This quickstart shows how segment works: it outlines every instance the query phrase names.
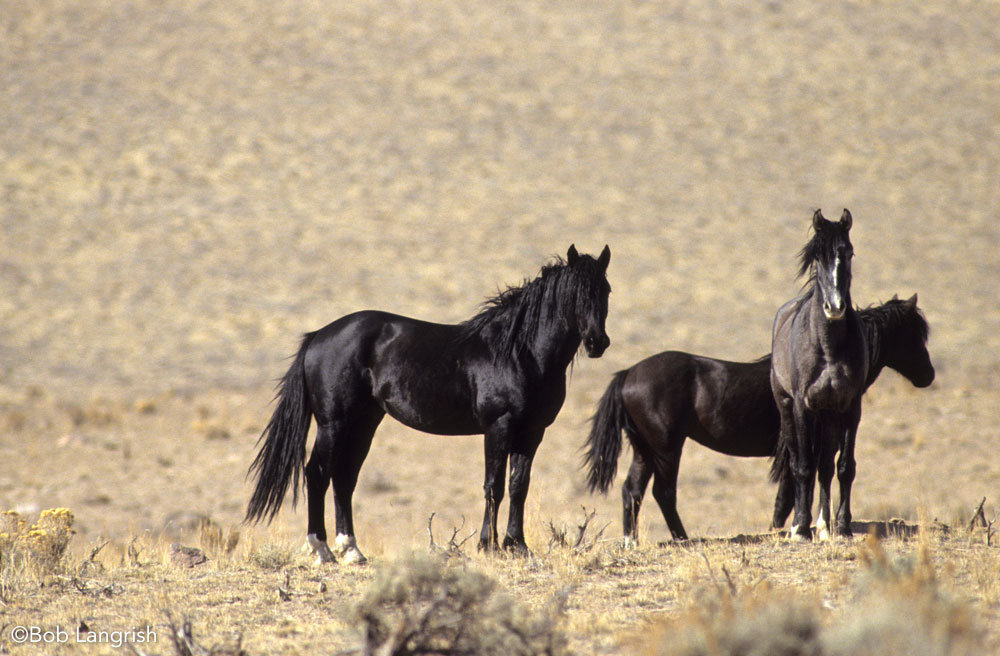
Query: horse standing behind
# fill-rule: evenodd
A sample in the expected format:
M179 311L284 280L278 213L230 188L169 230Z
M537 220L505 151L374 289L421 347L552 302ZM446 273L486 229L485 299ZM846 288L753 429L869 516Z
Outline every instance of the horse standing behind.
M532 461L546 428L554 421L566 397L566 370L582 344L589 357L599 358L610 344L605 328L610 288L606 276L611 250L606 246L598 258L581 254L571 245L566 258L544 267L536 279L505 291L487 302L486 309L461 324L437 324L378 311L352 313L305 337L291 367L280 382L277 406L261 437L261 447L250 469L257 481L247 509L247 521L271 520L278 513L290 483L297 502L300 472L304 469L308 512L307 539L321 563L336 560L327 542L323 499L332 481L337 534L335 545L347 563L366 560L358 548L353 526L352 497L361 467L377 427L386 413L416 430L443 435L484 434L485 466L485 512L478 546L492 550L498 546L497 509L504 496L504 476L510 460L510 508L503 548L527 552L522 520ZM316 417L317 434L308 465L304 459L311 418Z
M773 482L780 482L772 525L777 528L783 527L794 501L794 487L787 451L777 452L780 419L770 385L771 354L752 362L733 362L677 351L666 351L647 358L614 375L598 405L587 441L586 462L590 491L606 492L615 477L624 432L632 447L633 459L622 488L624 536L632 542L638 539L638 514L649 480L653 479L653 495L675 540L688 538L677 510L677 481L682 450L688 437L713 451L737 457L777 457L773 465ZM870 364L865 389L871 386L885 367L893 368L918 388L928 387L936 375L927 349L928 325L914 296L907 300L893 299L881 305L862 309L858 313L865 330Z
M840 489L840 504L836 515L838 535L851 536L850 492L855 473L854 443L861 412L861 400L868 374L869 363L863 328L850 299L852 246L849 235L853 219L846 208L838 222L827 221L819 210L815 212L812 224L814 235L802 250L799 275L810 273L805 292L782 306L776 314L772 335L771 387L780 417L779 450L787 451L794 484L794 517L791 538L811 539L812 503L817 476L820 484L819 517L817 521L817 533L821 539L827 537L830 523L830 486L834 473L834 456L839 452L836 468Z

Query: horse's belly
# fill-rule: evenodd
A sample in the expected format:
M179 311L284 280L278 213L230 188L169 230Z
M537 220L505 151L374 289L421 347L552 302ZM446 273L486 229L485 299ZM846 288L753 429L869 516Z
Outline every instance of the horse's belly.
M471 435L483 433L483 429L479 425L475 418L467 413L456 408L439 408L432 409L406 404L400 404L384 403L383 407L389 415L401 423L411 428L428 433L442 435Z
M439 390L426 390L420 394L390 394L386 396L376 395L383 408L389 416L404 425L417 430L438 435L474 435L483 431L472 412L471 403L465 401L455 394L445 395Z

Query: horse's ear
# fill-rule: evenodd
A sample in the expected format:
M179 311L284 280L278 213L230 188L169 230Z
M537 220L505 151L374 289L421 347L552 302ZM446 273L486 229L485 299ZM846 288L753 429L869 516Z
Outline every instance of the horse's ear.
M917 305L918 297L916 292L906 301L907 306L914 309Z
M814 213L812 223L815 232L819 232L823 229L824 225L827 221L823 215L821 209L817 209Z
M568 250L567 255L567 262L570 266L574 265L579 258L579 254L576 248L575 249L575 244L571 244Z
M598 263L602 270L602 271L606 271L609 263L611 254L609 246L606 244L598 259Z
M852 216L849 210L845 208L840 219L840 224L844 227L845 231L850 231L853 221Z

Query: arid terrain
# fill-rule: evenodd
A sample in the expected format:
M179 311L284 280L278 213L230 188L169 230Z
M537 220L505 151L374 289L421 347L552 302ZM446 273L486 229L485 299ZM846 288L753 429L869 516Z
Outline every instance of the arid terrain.
M575 361L566 404L538 450L527 507L528 561L493 560L465 545L471 562L529 604L539 604L571 582L564 623L576 653L628 653L649 624L680 617L726 574L741 588L765 577L772 589L842 608L867 543L790 545L767 532L774 492L766 460L733 460L689 443L681 465L678 507L689 534L709 541L674 546L650 498L640 518L642 548L623 556L618 485L607 498L588 495L579 462L589 418L612 373L668 347L742 361L767 353L774 311L801 288L796 262L816 207L835 219L846 206L854 213L853 301L861 306L915 293L929 322L936 382L920 391L888 369L867 396L858 441L853 516L867 525L907 527L884 540L891 555L930 549L938 583L966 605L992 651L1000 651L1000 557L991 530L964 531L982 498L988 522L1000 514L1000 246L1000 5L990 2L654 3L186 2L45 0L0 5L0 505L33 521L44 508L67 507L76 517L68 559L77 564L102 543L107 594L94 596L64 584L17 585L0 598L0 653L17 651L2 626L86 622L122 628L184 612L209 644L240 633L249 653L330 653L358 645L348 610L381 567L427 547L431 512L438 543L476 528L482 513L482 438L421 435L387 418L377 433L354 499L358 540L371 565L312 571L302 555L258 566L269 551L295 552L305 535L305 511L287 506L271 526L240 527L249 490L245 475L299 336L351 311L372 307L441 322L463 321L500 288L521 282L573 243L584 253L611 246L610 348L602 359ZM204 544L206 518L226 535L241 531L238 550L191 571L169 566L168 543ZM555 529L575 526L594 510L589 536L606 530L584 556L552 544ZM283 585L308 590L283 602L274 591Z

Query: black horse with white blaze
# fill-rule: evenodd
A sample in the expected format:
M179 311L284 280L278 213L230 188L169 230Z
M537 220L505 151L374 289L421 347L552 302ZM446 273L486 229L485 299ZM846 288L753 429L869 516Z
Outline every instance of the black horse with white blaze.
M504 496L506 468L510 461L510 508L503 548L526 552L523 518L532 460L548 426L554 421L566 397L566 370L582 345L589 357L599 358L611 343L605 329L610 289L606 276L611 250L606 246L598 258L581 254L571 245L566 258L544 267L538 277L489 299L484 310L461 324L438 324L378 311L352 313L303 338L298 354L280 384L277 406L261 437L262 445L249 471L256 476L256 486L248 505L247 521L272 520L281 507L289 485L293 485L293 502L297 500L300 472L304 470L308 510L308 540L320 561L333 562L334 556L327 542L323 499L332 481L337 533L335 545L347 563L365 560L357 546L352 517L352 497L361 467L367 455L377 426L386 414L419 431L443 435L484 434L485 459L485 513L478 546L492 550L498 548L497 509ZM307 436L313 416L317 423L317 434L309 461L305 462Z

